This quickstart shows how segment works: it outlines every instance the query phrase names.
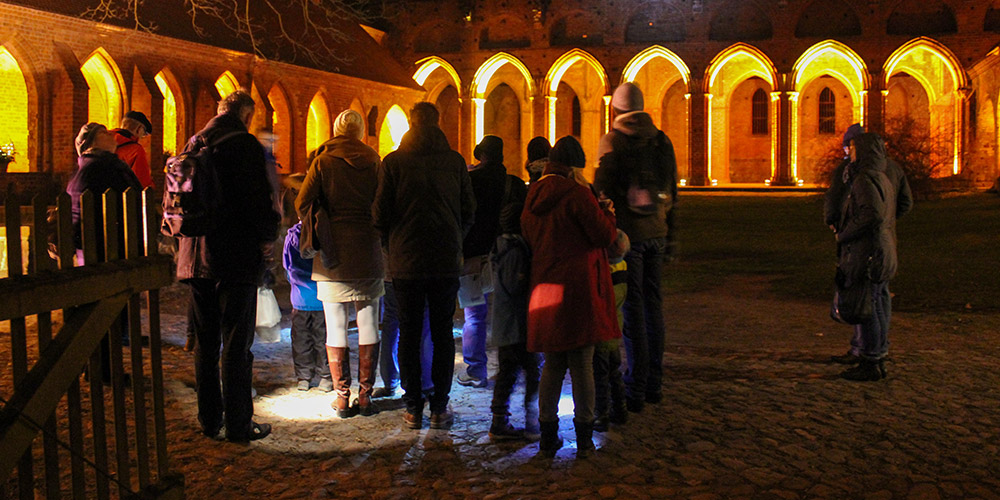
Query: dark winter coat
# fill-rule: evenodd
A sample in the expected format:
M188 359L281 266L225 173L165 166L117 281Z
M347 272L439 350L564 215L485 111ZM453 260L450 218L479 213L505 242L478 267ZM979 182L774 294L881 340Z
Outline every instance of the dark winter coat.
M374 150L360 141L346 136L339 136L329 140L318 148L296 199L296 208L302 220L307 207L317 200L321 201L329 218L333 251L339 263L329 268L323 265L322 259L314 259L313 279L317 281L337 281L383 279L384 273L380 237L372 222L372 205L377 190L379 158Z
M839 253L838 266L851 282L864 277L866 273L875 282L887 281L895 275L897 267L896 240L896 189L886 174L887 165L884 144L878 134L866 133L855 139L856 162L849 165L847 174L848 194L841 206L841 218L836 235Z
M615 300L606 248L616 240L615 216L601 209L590 190L571 179L556 175L545 175L530 187L521 222L524 236L532 253L528 323L528 350L534 352L561 352L621 337L616 317Z
M845 159L835 169L830 180L830 185L824 196L824 219L827 226L837 227L841 218L841 207L848 192L847 186L844 181L844 172L850 163L850 159ZM899 164L890 158L886 160L886 174L892 184L896 189L896 215L897 219L907 214L913 208L913 198L910 186L904 172Z
M388 247L388 271L393 278L414 279L437 277L459 277L462 267L462 240L473 224L476 205L467 167L461 155L451 149L443 132L437 127L412 127L404 136L398 150L386 156L379 172L379 184L372 210L375 228L379 230Z
M81 195L88 190L92 193L95 206L97 247L99 258L103 258L104 253L103 234L103 213L101 195L109 188L119 195L129 188L141 190L141 184L132 170L115 153L91 149L77 159L78 169L67 185L66 191L71 197L71 206L75 245L78 249L82 248L81 225ZM121 198L117 197L118 203L121 208Z
M261 245L275 241L280 216L273 208L271 187L266 170L264 149L253 135L247 133L237 135L216 146L212 158L224 197L219 208L217 229L207 236L179 238L177 279L204 278L230 282L258 284L265 268ZM246 126L237 116L225 114L214 117L199 133L210 143L222 136L237 131L247 132Z
M500 220L508 178L510 179L510 191L507 202L523 206L527 193L527 189L522 180L514 176L509 176L502 164L484 164L470 171L469 175L476 203L475 222L464 239L463 244L463 256L466 258L488 254L501 232Z
M668 212L676 202L677 192L677 169L675 155L672 144L665 134L656 128L648 114L640 110L616 116L611 132L601 138L598 151L600 159L594 182L596 190L608 196L614 203L619 228L625 232L633 243L653 238L668 236ZM627 150L639 150L651 147L660 160L658 178L665 180L658 188L668 199L661 203L657 212L652 214L640 214L629 210L626 196L628 190L630 165L622 165L615 153Z

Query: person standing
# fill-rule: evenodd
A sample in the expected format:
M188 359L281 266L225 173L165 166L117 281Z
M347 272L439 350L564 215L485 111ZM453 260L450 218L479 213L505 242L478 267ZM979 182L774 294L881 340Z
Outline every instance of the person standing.
M339 417L346 418L358 413L368 417L380 411L372 401L378 359L379 337L378 327L379 299L384 293L383 281L385 276L379 235L372 222L372 205L376 194L379 159L378 154L364 143L364 119L355 110L344 110L334 121L334 137L318 147L296 201L296 208L301 218L317 202L328 217L332 248L322 247L329 259L314 258L313 279L317 281L318 298L322 301L327 323L326 351L337 397L332 405ZM354 304L358 328L358 398L350 405L351 383L349 352L347 342L348 306Z
M643 96L639 88L631 83L624 83L615 90L611 102L615 115L612 130L601 139L599 146L599 166L595 178L595 189L614 201L618 226L629 238L632 247L625 257L627 268L627 293L623 309L624 317L623 332L627 358L627 368L625 374L627 410L641 413L645 403L657 404L661 401L664 325L661 286L663 264L668 252L668 218L677 196L677 169L673 147L666 135L655 127L649 115L643 111Z
M593 362L595 345L619 337L611 275L606 250L617 238L613 203L605 199L598 201L589 190L573 179L573 168L585 165L584 153L577 140L568 135L557 142L550 152L549 163L541 178L531 186L521 218L522 231L531 253L527 347L530 352L544 352L545 362L541 373L539 400L540 452L552 456L563 444L558 435L558 402L567 368L571 375L578 452L585 456L595 449L592 439L595 397Z
M143 188L150 187L155 187L152 178L147 154L144 148L138 141L152 134L152 125L144 113L132 110L126 113L121 122L120 127L111 131L115 136L117 147L115 152L130 168L135 174Z
M333 386L325 346L325 341L327 334L322 302L317 298L317 283L312 279L313 259L303 258L299 250L299 244L302 226L300 221L288 229L283 245L283 263L290 286L290 301L293 307L291 319L291 337L292 359L299 391L308 391L314 377L319 379L318 387L325 392L332 392Z
M424 310L427 306L433 347L432 376L434 391L430 398L430 428L447 428L452 424L453 416L448 406L454 368L453 318L462 263L462 240L473 224L476 205L468 172L463 157L451 149L445 136L438 125L439 112L430 102L419 102L410 111L411 128L404 136L398 149L384 158L379 174L379 183L373 210L374 223L388 246L388 264L399 307L400 332L399 343L400 376L404 381L404 426L414 429L422 427L424 399L421 389L420 342Z
M476 203L475 222L463 242L464 274L480 274L489 268L485 264L491 249L500 233L500 215L505 203L523 204L527 190L522 180L507 174L503 161L503 140L497 136L486 135L475 149L475 156L481 162L469 170L469 174ZM485 389L488 385L487 360L486 350L490 293L484 293L482 304L465 307L465 321L462 334L463 344L463 357L467 367L465 373L458 374L457 381L460 385Z
M271 433L271 425L253 422L252 370L257 291L267 260L272 260L279 216L273 209L263 147L248 129L256 105L249 92L242 89L227 95L218 105L217 113L198 134L208 146L218 182L226 196L217 210L215 229L204 236L179 238L177 270L177 278L190 286L195 333L195 374L199 421L204 435L215 438L224 427L226 440L241 442L264 438ZM191 149L196 142L193 137L186 149Z

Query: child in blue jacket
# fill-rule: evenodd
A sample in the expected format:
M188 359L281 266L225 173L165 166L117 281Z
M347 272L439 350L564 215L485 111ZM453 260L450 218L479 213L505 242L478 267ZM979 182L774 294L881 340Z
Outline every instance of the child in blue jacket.
M283 251L283 262L291 288L290 297L293 308L291 332L292 356L298 391L309 391L314 376L319 378L318 388L326 392L332 392L333 386L326 351L326 327L322 302L317 299L317 284L312 279L313 260L302 257L299 251L299 243L301 231L301 221L288 229Z

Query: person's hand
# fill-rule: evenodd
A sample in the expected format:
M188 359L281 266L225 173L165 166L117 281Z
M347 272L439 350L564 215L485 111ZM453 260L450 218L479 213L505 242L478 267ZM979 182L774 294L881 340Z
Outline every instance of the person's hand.
M612 200L602 194L598 201L600 207L605 211L613 215L615 214L615 211Z

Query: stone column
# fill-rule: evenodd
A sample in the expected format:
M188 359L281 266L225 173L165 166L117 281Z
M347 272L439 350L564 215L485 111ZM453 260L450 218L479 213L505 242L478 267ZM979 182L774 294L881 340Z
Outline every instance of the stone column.
M866 130L879 133L884 133L885 117L885 106L888 90L884 89L881 71L870 75L870 85L866 92L868 103L866 111L865 124Z
M791 169L792 153L792 108L791 101L793 92L785 89L779 83L779 90L771 93L771 103L776 106L775 118L776 123L772 130L776 132L776 136L772 141L772 146L777 150L772 153L775 161L774 175L771 181L771 185L784 186L793 185L797 180L793 178ZM780 75L782 80L787 80L787 75Z
M709 145L709 138L708 117L710 112L710 95L703 92L701 87L703 83L699 80L692 80L690 84L689 105L689 121L688 148L690 161L691 173L688 184L692 186L706 186L711 183L708 177Z

